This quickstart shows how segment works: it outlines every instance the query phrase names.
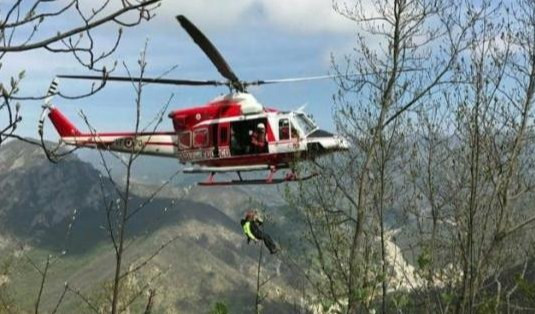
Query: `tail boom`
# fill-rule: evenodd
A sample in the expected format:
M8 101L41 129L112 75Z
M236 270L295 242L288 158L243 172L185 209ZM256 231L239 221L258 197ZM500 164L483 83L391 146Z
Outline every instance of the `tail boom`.
M176 155L177 141L176 133L172 132L138 133L131 132L115 133L82 133L56 108L50 106L48 116L65 144L79 147L96 148L122 152L131 152L151 155L172 157Z

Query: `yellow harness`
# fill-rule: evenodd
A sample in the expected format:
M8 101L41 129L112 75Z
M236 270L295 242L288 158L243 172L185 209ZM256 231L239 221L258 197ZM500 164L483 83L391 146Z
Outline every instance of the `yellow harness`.
M245 235L249 238L253 240L257 240L255 236L252 234L251 229L251 223L250 221L246 221L243 225L243 231Z

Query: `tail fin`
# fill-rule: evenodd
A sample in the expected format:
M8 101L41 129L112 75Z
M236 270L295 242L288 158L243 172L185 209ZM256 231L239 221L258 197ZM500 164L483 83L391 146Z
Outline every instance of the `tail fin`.
M48 116L52 122L61 137L67 137L80 136L83 134L56 108L51 106Z

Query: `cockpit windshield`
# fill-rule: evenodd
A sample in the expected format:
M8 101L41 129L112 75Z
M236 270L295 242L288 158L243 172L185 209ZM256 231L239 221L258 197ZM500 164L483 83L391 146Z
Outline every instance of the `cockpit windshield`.
M297 125L298 123L299 128L304 131L305 136L317 129L317 127L313 121L303 113L299 113L295 114L295 121Z

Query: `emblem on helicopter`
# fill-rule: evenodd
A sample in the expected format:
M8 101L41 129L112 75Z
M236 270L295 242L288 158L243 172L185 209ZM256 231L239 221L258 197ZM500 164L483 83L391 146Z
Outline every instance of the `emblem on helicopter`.
M128 137L124 138L118 138L113 141L112 146L116 148L116 149L120 149L123 148L128 150L129 151L133 149L133 148L137 150L141 149L143 145L143 142L136 138L132 137Z

